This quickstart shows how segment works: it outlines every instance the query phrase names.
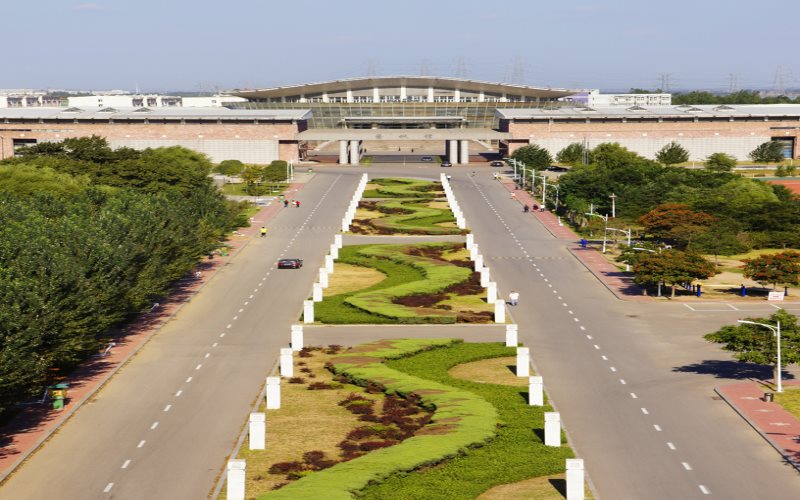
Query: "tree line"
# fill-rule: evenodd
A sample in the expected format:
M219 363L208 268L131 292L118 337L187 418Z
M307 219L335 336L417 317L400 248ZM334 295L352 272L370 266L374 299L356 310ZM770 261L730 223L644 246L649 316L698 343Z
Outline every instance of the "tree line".
M800 97L792 98L784 95L774 96L762 96L759 91L749 90L742 90L735 92L724 94L717 94L706 91L695 91L672 93L672 105L709 105L716 104L721 105L725 104L729 105L744 104L779 104L800 103ZM629 92L635 94L658 93L664 93L661 89L651 90L632 88Z
M213 250L225 233L242 222L241 207L223 200L208 176L212 166L206 156L178 147L142 150L111 149L103 138L93 137L38 144L22 150L19 157L0 162L0 347L0 418L18 403L40 395L44 386L53 382L53 373L65 374L100 349L103 334L164 296L176 280L187 275L201 257Z

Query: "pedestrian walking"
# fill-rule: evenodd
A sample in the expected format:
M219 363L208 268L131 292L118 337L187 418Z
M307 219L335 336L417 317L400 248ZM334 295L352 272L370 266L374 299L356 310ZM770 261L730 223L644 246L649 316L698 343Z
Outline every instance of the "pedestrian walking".
M296 208L299 208L300 206L300 202L299 200L295 200L295 204Z
M263 225L260 229L260 234L262 238L266 236L267 232L267 228L264 226Z
M511 192L510 194L510 198L513 200L516 199L516 194L515 192Z
M287 208L289 204L289 201L285 199L284 198L283 205L284 203L284 208Z
M509 294L509 297L510 305L515 306L518 304L519 294L518 292L512 290Z

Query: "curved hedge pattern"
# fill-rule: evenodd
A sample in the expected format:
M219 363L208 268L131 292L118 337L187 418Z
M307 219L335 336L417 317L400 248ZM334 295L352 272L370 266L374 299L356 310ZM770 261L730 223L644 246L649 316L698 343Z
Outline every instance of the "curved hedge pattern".
M447 234L461 234L462 230L455 227L446 227L435 225L442 223L455 222L455 218L449 209L432 208L426 205L433 199L413 199L409 200L387 200L378 202L376 208L380 211L386 210L387 215L370 221L371 225L379 229L384 229L390 232L404 232L414 234L442 235ZM396 213L401 210L401 213Z
M429 198L443 195L440 183L416 179L404 178L380 178L370 180L370 184L378 184L380 187L368 190L363 193L363 198Z
M388 393L403 395L414 393L422 397L422 403L436 408L433 423L427 426L430 433L415 436L393 447L380 449L355 459L312 474L267 495L268 498L284 499L308 498L353 499L353 493L367 486L370 482L379 481L396 472L408 471L455 456L468 448L485 442L493 437L498 423L497 412L493 406L475 394L394 370L384 364L383 360L408 356L421 351L448 346L462 342L455 339L404 340L380 341L358 347L336 357L333 362L333 371L346 375L357 383L365 384L369 380L381 383Z

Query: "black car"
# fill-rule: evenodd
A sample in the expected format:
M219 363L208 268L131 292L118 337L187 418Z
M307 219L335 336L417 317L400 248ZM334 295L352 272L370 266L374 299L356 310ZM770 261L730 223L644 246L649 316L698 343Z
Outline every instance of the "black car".
M430 156L422 156L421 159L422 162L432 162L433 160L434 159Z
M560 166L551 166L547 168L548 171L555 172L564 172L568 171L568 168Z
M452 163L448 161L444 161L439 165L442 167L452 167Z
M505 166L505 163L501 161L494 161L490 162L490 164L491 167L501 167Z
M300 269L303 265L303 260L296 258L290 258L286 259L279 259L277 267L279 269Z

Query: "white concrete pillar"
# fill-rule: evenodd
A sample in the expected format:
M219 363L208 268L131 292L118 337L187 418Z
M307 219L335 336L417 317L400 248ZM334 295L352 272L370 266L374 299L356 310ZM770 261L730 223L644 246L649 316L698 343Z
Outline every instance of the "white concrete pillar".
M445 173L440 173L440 182L442 183L443 187L443 189L447 182Z
M280 377L266 377L266 409L280 409L281 405L280 390Z
M466 222L463 216L461 216L456 219L456 222L458 229L464 229L467 227Z
M452 139L454 140L449 140L449 147L448 156L449 154L448 160L454 165L458 163L458 140Z
M290 348L280 348L280 357L279 361L280 367L280 373L281 377L294 377L293 368L293 355L294 351Z
M557 412L545 412L544 414L545 446L560 447L561 443L561 431L560 414Z
M470 250L470 260L475 260L477 255L479 255L479 246L476 242L476 244L474 244Z
M488 287L488 283L490 282L490 271L488 267L482 267L480 270L480 285L485 288Z
M227 464L227 500L245 500L245 481L246 461L242 459L230 459Z
M401 85L400 88L400 97L401 101L405 101L407 97L407 89L405 85Z
M341 234L337 234L335 235L334 236L334 243L337 247L337 248L341 249L343 245L343 239Z
M469 164L469 140L460 140L460 151L459 155L461 164Z
M380 102L380 89L377 87L373 87L373 102L377 103Z
M348 232L349 230L350 223L348 219L346 217L342 219L341 224L341 228L342 232Z
M249 450L261 450L265 449L266 433L266 417L265 413L259 413L250 413L249 420Z
M348 158L348 141L344 140L339 140L339 164L345 164L349 163Z
M487 286L487 303L492 304L497 300L497 286L496 282L489 282Z
M293 351L299 351L303 349L304 344L303 329L303 325L291 325L291 339L290 343Z
M518 324L507 324L506 327L506 347L518 347Z
M517 347L516 362L516 375L519 377L530 377L530 362L529 347Z
M329 287L328 274L325 268L320 268L319 271L319 282L323 289Z
M495 306L494 315L495 323L505 323L505 300L496 300L494 304Z
M543 377L539 376L529 376L529 405L534 406L544 406L543 387Z
M584 475L584 463L583 459L566 459L566 494L567 500L584 500L585 496Z
M427 98L427 102L431 103L434 102L434 88L431 86L429 86L428 89Z
M470 233L466 235L466 247L469 251L474 244L474 233Z
M330 255L326 255L325 258L325 265L326 271L331 275L334 271L334 260L332 256Z
M346 102L350 103L354 102L353 92L352 89L346 89Z
M349 143L349 156L350 160L349 163L353 165L358 165L360 162L360 141L356 140L351 140Z
M303 322L307 324L314 322L314 300L304 300L304 307Z
M314 283L312 289L312 301L315 302L321 302L323 299L323 289L320 283Z
M483 265L483 256L479 254L475 256L474 263L474 270L477 272L481 272L484 266Z
M337 247L335 243L330 245L330 255L334 258L332 259L337 259L338 257L338 251L339 247Z

